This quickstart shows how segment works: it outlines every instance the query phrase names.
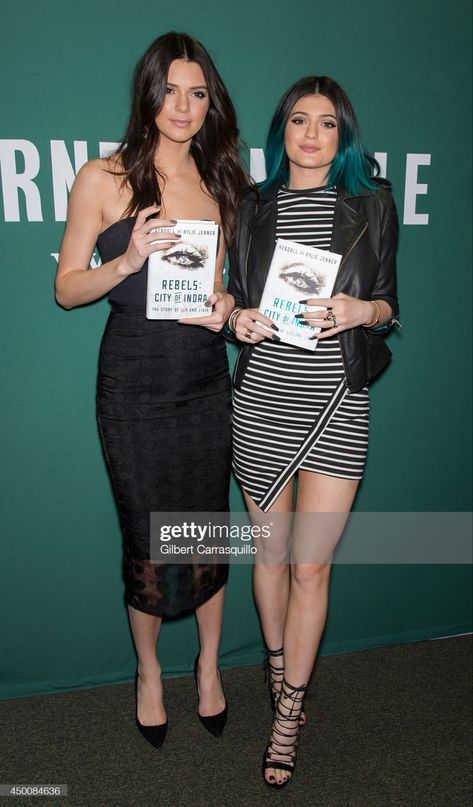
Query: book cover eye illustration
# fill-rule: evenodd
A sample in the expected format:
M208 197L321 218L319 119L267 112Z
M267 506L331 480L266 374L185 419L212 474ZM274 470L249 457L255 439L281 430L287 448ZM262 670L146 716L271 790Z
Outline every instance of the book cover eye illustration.
M342 256L332 252L304 245L285 239L277 239L276 245L259 307L260 312L271 319L279 328L278 335L282 341L313 351L317 348L317 340L309 338L322 330L303 323L296 315L309 311L321 310L304 304L300 304L299 300L314 297L327 298L331 295Z
M174 227L157 228L155 232L174 232L180 234L181 238L167 249L153 253L149 256L148 267L146 317L150 319L167 319L174 320L191 317L208 317L212 311L204 304L213 291L219 227L215 222L194 220L179 220Z

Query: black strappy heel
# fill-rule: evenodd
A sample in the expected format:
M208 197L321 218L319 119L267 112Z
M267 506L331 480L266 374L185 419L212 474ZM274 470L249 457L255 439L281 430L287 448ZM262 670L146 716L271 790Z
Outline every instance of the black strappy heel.
M277 701L274 719L269 744L263 757L262 770L264 782L270 788L280 790L291 780L295 769L301 715L304 697L307 688L306 684L298 687L293 686L283 679L281 693ZM265 776L265 771L269 769L277 769L286 771L292 775L278 782L274 773L274 781L268 781Z
M279 696L281 691L284 675L284 667L278 667L272 664L270 659L273 657L283 657L284 653L284 649L282 648L273 651L265 645L265 658L264 665L265 681L267 680L269 684L269 692L271 703L271 707L274 714Z
M271 663L271 658L284 657L284 647L277 650L272 650L265 645L265 657L264 666L265 681L268 680L272 712L275 714L277 702L281 692L282 685L284 678L284 666L278 667ZM301 727L305 725L306 719L303 709L300 716L299 724Z

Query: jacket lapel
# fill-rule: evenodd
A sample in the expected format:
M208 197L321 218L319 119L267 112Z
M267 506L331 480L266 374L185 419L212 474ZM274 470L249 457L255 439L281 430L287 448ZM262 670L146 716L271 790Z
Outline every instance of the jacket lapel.
M338 200L335 206L331 244L330 251L343 255L347 252L354 238L356 238L359 230L361 231L364 225L364 218L352 208L348 206L343 198Z
M253 287L256 302L251 304L258 305L263 292L265 282L275 247L275 238L277 218L277 207L276 198L260 199L259 209L257 213L248 224L251 242L248 259L248 273L256 282Z
M277 197L278 185L268 188L266 193L261 195L258 205L258 211L248 223L248 228L250 235L250 242L248 246L248 260L247 267L248 277L252 279L247 287L251 289L250 298L250 305L257 307L262 295L266 278L274 251L277 219ZM346 199L355 201L358 197L349 197L344 190L340 190L334 212L334 220L330 250L345 257L361 235L366 225L365 217L348 204ZM342 256L342 263L335 282L334 293L342 282L345 271L345 262Z
M337 292L338 287L343 283L343 279L346 269L346 263L344 259L363 232L366 226L366 220L364 216L359 213L346 203L342 192L336 203L334 213L334 218L330 251L342 255L342 261L334 284L333 295Z

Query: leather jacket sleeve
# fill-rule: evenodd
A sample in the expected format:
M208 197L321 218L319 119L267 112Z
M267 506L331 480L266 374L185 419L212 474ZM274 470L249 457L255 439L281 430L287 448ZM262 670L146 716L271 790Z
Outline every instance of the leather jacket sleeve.
M256 202L257 196L255 191L251 190L244 199L241 204L238 227L234 240L228 251L229 257L229 277L227 291L235 298L235 307L242 308L247 308L252 307L248 298L248 293L247 289L243 287L243 273L247 270L243 262L243 258L247 253L249 246L248 220L252 217L256 210ZM224 332L224 336L230 341L237 342L235 334L225 325Z
M236 307L246 308L251 307L247 287L247 282L245 282L246 268L246 263L245 258L247 257L250 244L250 236L248 226L249 222L257 211L257 202L258 196L257 191L251 189L242 201L240 209L238 226L236 234L232 244L229 250L229 274L228 291L234 296Z
M377 299L386 301L391 306L393 319L399 315L399 308L397 296L396 265L396 253L398 241L399 229L397 213L393 197L391 195L390 202L386 209L381 228L381 247L378 272L374 286L371 292L370 299Z
M245 306L245 301L243 300L240 277L238 270L238 264L237 260L236 247L232 246L229 250L229 277L227 290L235 298L235 307L244 308Z

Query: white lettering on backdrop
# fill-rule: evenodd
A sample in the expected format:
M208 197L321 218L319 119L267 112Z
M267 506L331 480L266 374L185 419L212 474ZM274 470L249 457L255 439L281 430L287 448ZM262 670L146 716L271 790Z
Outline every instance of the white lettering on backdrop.
M56 221L65 221L67 216L68 193L70 191L76 175L82 166L88 161L87 141L74 141L74 167L72 164L64 141L60 140L52 140L50 144L55 218Z
M20 210L20 198L25 202L26 221L43 221L40 190L34 181L38 176L40 168L40 157L37 148L31 141L19 139L12 140L0 139L0 170L3 196L4 218L6 222L17 222L21 221ZM74 165L72 162L65 141L61 140L50 140L50 161L52 181L55 221L66 221L68 195L77 172L88 159L87 141L73 141ZM99 142L100 157L107 156L117 148L120 143L109 141Z
M0 168L2 184L4 212L5 221L20 222L19 189L23 192L26 203L26 213L28 221L43 221L40 192L37 186L33 180L37 177L40 167L40 158L39 153L34 144L27 140L12 140L2 139L0 143ZM21 154L20 167L17 163L17 153Z
M428 184L418 182L418 170L420 165L431 165L431 154L416 154L408 153L406 160L405 194L404 199L404 224L412 224L427 225L429 222L429 213L416 213L416 200L418 195L424 195L428 193Z
M5 222L18 222L24 217L23 208L27 221L43 221L42 207L40 190L36 181L39 176L41 164L40 156L37 148L31 141L20 139L0 140L0 168ZM73 163L71 159L65 140L51 140L50 145L50 161L55 221L66 221L68 195L77 172L88 159L87 141L73 141ZM428 194L428 184L418 182L419 167L431 165L431 154L407 153L406 158L403 223L409 225L427 225L429 221L429 214L416 212L417 196ZM260 148L250 150L250 169L252 177L258 182L265 178L264 150ZM99 143L99 156L108 156L119 144L115 142L103 141ZM385 177L387 173L387 160L388 156L386 152L374 152L381 169L381 176Z

